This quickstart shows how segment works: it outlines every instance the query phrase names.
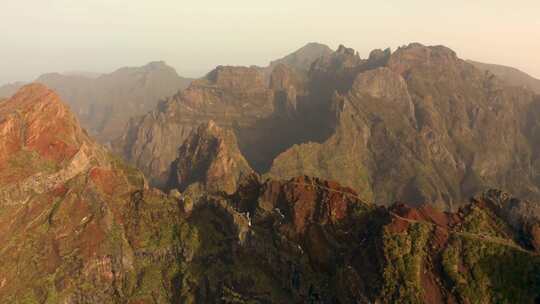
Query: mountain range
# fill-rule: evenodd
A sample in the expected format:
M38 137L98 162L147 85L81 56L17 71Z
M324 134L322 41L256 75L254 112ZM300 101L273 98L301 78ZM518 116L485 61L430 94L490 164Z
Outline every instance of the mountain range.
M240 152L254 171L263 176L285 179L306 175L337 181L356 190L365 200L383 204L399 199L416 204L431 203L445 209L453 209L479 191L491 187L508 189L524 198L539 199L537 126L539 99L535 92L522 85L518 86L459 58L453 51L445 47L411 44L395 50L375 50L364 60L352 49L342 46L334 53L316 44L309 44L296 53L274 62L268 68L244 67L219 67L174 96L160 103L156 109L141 117L132 119L122 137L114 142L113 150L143 171L153 186L169 189L172 166L184 141L200 125L212 120L218 125L233 131ZM314 58L320 56L309 65L298 65L304 53Z
M540 97L526 85L512 83L459 57L445 46L426 46L415 43L394 50L375 50L364 60L354 50L341 45L335 52L315 42L265 67L221 66L158 102L148 114L130 117L126 128L113 128L122 134L110 143L85 130L80 111L64 95L42 83L26 84L0 102L0 231L0 303L124 303L129 304L174 303L538 303L540 299L540 207L538 171L538 134ZM66 86L65 77L78 84L79 76L62 76L58 83ZM119 74L139 75L140 69L128 69ZM143 95L154 86L140 88Z

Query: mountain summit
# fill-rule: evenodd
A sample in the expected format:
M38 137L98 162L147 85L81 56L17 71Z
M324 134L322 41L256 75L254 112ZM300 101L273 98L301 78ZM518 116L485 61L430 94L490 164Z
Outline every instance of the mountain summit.
M292 53L282 58L275 60L270 63L270 67L274 67L280 64L283 64L299 70L306 71L310 69L311 65L315 60L319 58L330 54L333 52L331 48L326 45L318 43L312 42L307 44L303 47Z

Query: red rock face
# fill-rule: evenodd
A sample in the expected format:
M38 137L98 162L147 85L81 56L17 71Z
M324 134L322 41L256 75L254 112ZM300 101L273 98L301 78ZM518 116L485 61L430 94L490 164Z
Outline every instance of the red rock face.
M349 188L341 186L334 182L330 182L305 176L295 178L286 182L272 181L264 185L264 189L261 196L262 201L280 209L291 217L291 223L295 232L299 234L305 233L307 228L312 224L329 225L333 225L349 216L351 210L354 205L366 204L358 198L358 194Z
M432 205L427 204L417 207L412 207L398 202L389 209L389 213L391 217L391 222L387 225L387 229L392 233L402 233L406 232L411 224L419 222L422 223L428 223L434 225L432 240L433 248L438 250L444 247L448 240L451 228L460 223L460 219L458 215L454 213L443 212L432 207Z
M23 148L31 151L35 151L43 158L59 163L74 156L83 141L86 137L73 116L55 93L40 84L33 84L24 87L15 95L0 106L0 133L4 139L0 144L0 161L4 160Z

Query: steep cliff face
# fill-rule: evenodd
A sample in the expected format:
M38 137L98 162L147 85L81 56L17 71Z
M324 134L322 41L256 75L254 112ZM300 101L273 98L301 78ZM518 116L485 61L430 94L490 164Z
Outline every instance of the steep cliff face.
M229 130L225 130L217 126L215 122L210 121L206 124L202 125L193 132L185 141L179 150L177 159L173 162L171 175L168 185L169 188L176 189L183 191L189 186L195 184L205 191L212 193L222 191L230 194L234 193L243 179L247 178L254 173L242 155L237 145L236 138L233 132Z

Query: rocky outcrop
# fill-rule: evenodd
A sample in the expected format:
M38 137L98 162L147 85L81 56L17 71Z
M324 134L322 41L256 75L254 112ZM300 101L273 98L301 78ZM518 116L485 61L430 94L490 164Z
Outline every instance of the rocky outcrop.
M144 189L144 177L119 164L99 146L90 139L68 107L64 105L57 94L40 84L32 84L22 88L12 97L0 105L0 156L0 228L3 232L0 241L5 245L0 252L0 262L3 266L0 291L1 302L16 302L22 299L32 302L60 301L68 303L97 302L112 302L115 296L115 281L125 279L126 272L134 271L132 249L126 249L120 252L112 248L126 245L125 239L115 228L122 220L120 215L134 188ZM96 167L102 168L110 174L95 175ZM92 282L93 291L84 290L84 282ZM110 241L113 236L118 237L112 246ZM107 191L112 186L114 191Z
M254 173L240 152L238 148L235 136L233 132L229 130L225 130L217 126L215 122L211 121L198 127L186 140L179 150L177 159L173 162L171 176L169 183L169 188L176 188L183 192L189 186L196 183L203 189L208 192L213 193L222 191L231 194L235 192L242 181L242 179L246 178Z

